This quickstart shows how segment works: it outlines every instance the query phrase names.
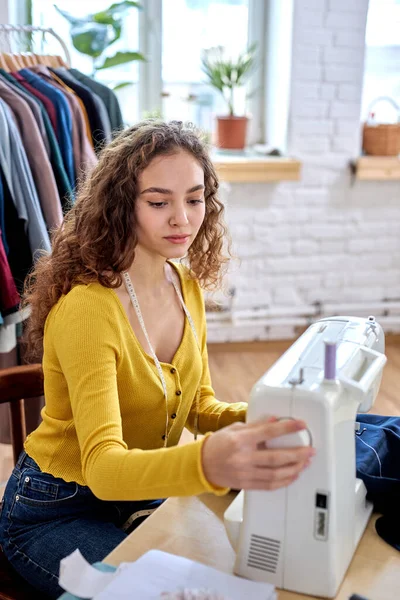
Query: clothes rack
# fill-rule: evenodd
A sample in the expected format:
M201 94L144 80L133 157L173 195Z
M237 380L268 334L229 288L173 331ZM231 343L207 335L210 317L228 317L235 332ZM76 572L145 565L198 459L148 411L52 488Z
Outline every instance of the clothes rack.
M0 24L0 52L1 50L12 52L11 42L13 34L31 33L40 32L45 36L47 34L51 35L56 38L63 50L65 57L65 61L68 67L71 67L71 59L69 51L63 39L51 28L46 28L38 26L22 25L18 25ZM6 49L1 46L4 41L8 42L8 48Z
M71 57L65 42L52 28L0 24L0 369L24 363L24 346L20 343L23 323L29 314L19 308L24 281L41 251L51 251L51 235L62 223L63 215L72 207L79 184L97 164L97 154L112 138L112 132L122 130L124 125L117 96L108 86L71 67ZM35 429L39 421L43 399L39 398L30 402L26 409L27 433ZM10 439L7 405L0 407L0 443L8 443ZM56 39L60 47L59 55L53 50L46 54L49 37Z

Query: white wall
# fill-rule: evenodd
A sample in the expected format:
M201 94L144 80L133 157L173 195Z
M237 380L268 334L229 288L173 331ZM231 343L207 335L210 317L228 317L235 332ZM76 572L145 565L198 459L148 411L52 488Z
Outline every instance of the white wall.
M0 0L0 23L3 24L9 23L9 0Z
M9 24L26 23L25 14L26 4L25 0L0 0L0 24Z
M349 161L360 154L360 117L364 62L365 32L368 0L296 0L294 14L289 132L289 153L303 161L301 182L284 182L277 184L232 184L220 194L227 203L227 215L236 253L242 262L229 275L229 285L236 287L235 309L248 309L254 317L259 306L273 311L288 308L289 315L303 312L301 307L318 302L336 305L344 302L369 304L386 299L400 300L400 182L355 182L350 178ZM268 339L293 336L295 331L291 325L267 327L255 323L244 325L239 321L222 326L209 323L209 341Z

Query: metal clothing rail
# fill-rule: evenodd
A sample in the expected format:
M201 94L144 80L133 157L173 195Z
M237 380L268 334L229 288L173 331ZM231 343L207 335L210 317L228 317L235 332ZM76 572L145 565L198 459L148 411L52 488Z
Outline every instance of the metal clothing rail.
M67 65L69 68L71 65L71 59L69 51L65 43L61 37L51 28L46 28L38 26L18 25L0 24L0 39L2 34L5 34L11 37L11 33L28 33L41 32L44 34L49 34L55 37L60 44L64 52Z

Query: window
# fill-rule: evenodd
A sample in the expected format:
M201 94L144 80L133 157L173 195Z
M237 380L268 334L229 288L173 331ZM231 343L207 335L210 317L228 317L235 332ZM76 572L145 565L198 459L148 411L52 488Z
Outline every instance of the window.
M270 3L258 0L146 0L139 27L142 52L149 58L148 62L140 66L140 109L161 110L165 118L190 119L204 128L214 130L214 115L227 109L220 95L204 83L205 78L201 71L201 49L218 45L226 45L227 51L236 54L252 43L257 43L257 66L239 101L238 112L243 105L246 94L247 113L251 115L249 143L264 141L264 118L265 86L264 75L265 41L268 22L267 7Z
M364 83L362 106L362 119L365 120L368 116L371 105L375 99L382 96L391 97L400 107L400 79L399 75L400 55L400 0L370 0L368 13L366 35L366 49ZM399 114L390 104L385 102L376 106L376 118L378 122L394 122L399 118Z
M205 79L201 69L201 54L203 49L219 46L223 46L230 55L234 56L248 47L248 21L249 13L248 0L219 0L215 1L185 0L162 0L162 88L163 92L162 111L166 119L189 120L195 122L207 131L212 131L214 117L218 114L227 114L227 107L221 94L211 87L203 83ZM235 110L239 114L245 113L245 92L235 99Z
M78 52L74 47L71 40L69 22L55 9L54 4L60 9L78 18L106 9L112 4L112 0L82 0L73 3L68 0L32 0L32 25L51 28L61 37L66 44L70 53L72 66L90 76L93 72L93 63L91 57ZM129 82L133 84L116 91L126 123L133 123L139 119L138 98L138 91L139 69L136 61L111 68L98 71L95 78L112 88L123 82ZM121 38L108 48L103 56L113 56L117 51L130 50L136 51L139 45L138 26L139 19L137 9L132 9L127 14L122 32ZM62 55L62 50L58 41L52 35L46 35L44 42L38 32L34 36L35 47L44 52Z
M130 124L149 114L161 114L166 119L191 120L210 133L214 130L214 119L217 114L226 114L227 108L221 94L203 82L205 78L201 70L201 54L204 49L222 44L231 55L236 55L253 42L257 43L257 67L246 89L240 91L236 99L235 109L238 113L246 111L252 115L250 134L250 142L263 141L264 86L263 75L265 26L265 3L258 0L142 0L142 10L132 9L125 21L121 38L107 50L107 55L112 55L119 50L140 50L147 58L146 63L134 62L97 72L96 78L112 87L123 81L131 81L132 85L117 91L125 121ZM53 28L67 44L71 54L72 66L90 75L93 67L90 57L81 54L72 46L69 22L56 11L53 4L78 18L104 9L112 4L113 0L81 0L77 3L66 0L32 0L32 24ZM47 46L48 52L60 53L59 44L49 38Z

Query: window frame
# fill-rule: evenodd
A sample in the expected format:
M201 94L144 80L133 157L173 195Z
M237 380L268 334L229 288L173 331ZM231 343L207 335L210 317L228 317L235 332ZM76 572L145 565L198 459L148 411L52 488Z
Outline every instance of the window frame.
M139 50L147 57L147 61L140 64L139 69L139 115L148 110L162 110L162 104L162 0L146 0L139 16ZM266 13L266 3L258 0L249 0L249 11L248 40L249 44L257 43L257 59L258 65L249 79L248 87L249 91L255 91L247 101L247 113L251 115L248 138L249 145L263 142L265 133L265 53L267 28Z
M162 81L162 0L147 0L142 3L142 8L139 12L139 51L148 58L145 62L140 61L139 65L138 98L138 107L139 115L143 115L147 111L161 110L163 86ZM248 142L250 146L265 141L267 85L266 70L266 58L268 27L268 5L270 1L249 0L248 44L257 43L257 65L247 84L248 89L252 95L247 99L247 114L251 116L249 124ZM14 0L13 5L14 11L19 16L15 20L22 24L27 23L26 0Z

